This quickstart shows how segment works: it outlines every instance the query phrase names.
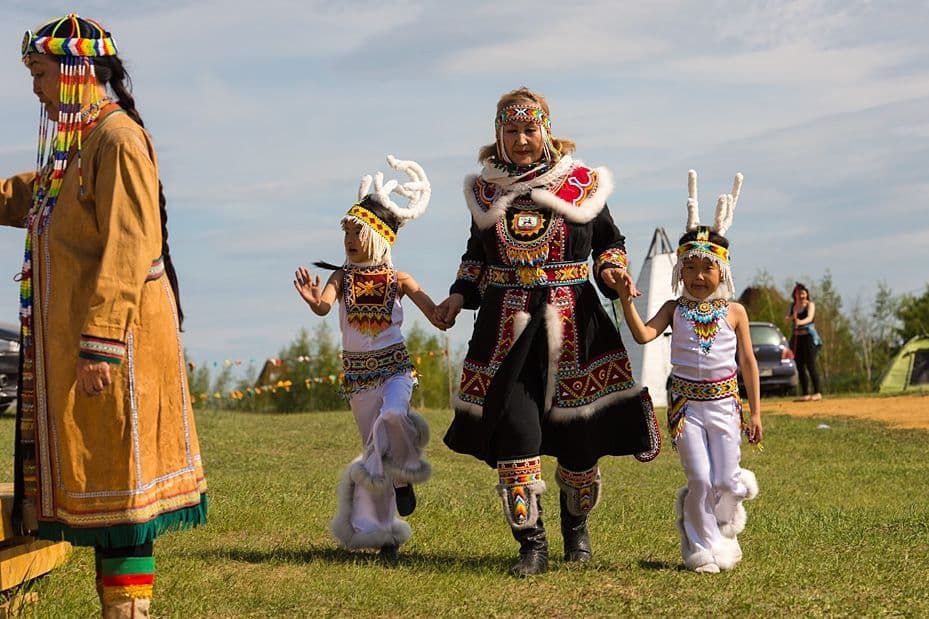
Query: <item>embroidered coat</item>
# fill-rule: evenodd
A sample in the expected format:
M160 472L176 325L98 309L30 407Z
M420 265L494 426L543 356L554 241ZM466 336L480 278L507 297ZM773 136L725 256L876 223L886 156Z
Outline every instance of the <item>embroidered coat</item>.
M445 441L454 450L481 458L493 466L493 456L489 451L496 417L528 356L540 351L548 357L543 418L543 453L576 460L594 460L603 455L639 454L642 460L655 456L660 442L649 395L634 382L628 356L616 328L606 314L591 283L589 259L594 258L592 277L605 297L612 299L617 295L605 285L599 273L606 267L626 268L624 238L615 225L605 202L613 187L611 175L605 168L592 169L565 156L553 169L533 181L506 189L474 175L465 180L465 197L472 216L471 234L451 292L463 294L466 309L479 309L464 365L458 395L454 404L456 415Z
M58 201L41 231L36 216L27 232L32 238L33 347L24 347L18 408L16 493L27 529L37 527L40 537L65 539L79 545L124 546L145 543L167 529L189 527L206 521L206 489L196 429L190 401L174 296L160 260L162 243L157 161L149 135L120 109L109 113L83 138L82 155L83 196L79 192L79 170L73 159L67 167ZM0 180L0 224L25 227L32 202L34 172ZM78 357L108 361L112 382L101 395L89 398L75 382Z

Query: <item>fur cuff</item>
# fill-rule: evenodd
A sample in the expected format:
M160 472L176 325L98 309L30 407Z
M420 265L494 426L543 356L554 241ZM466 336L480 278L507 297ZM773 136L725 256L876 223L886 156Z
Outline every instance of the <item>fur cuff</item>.
M722 536L729 539L735 539L745 528L747 521L747 514L745 509L740 501L736 506L731 519L727 522L718 522L719 529Z
M511 528L515 530L520 530L533 527L538 523L539 514L538 497L546 491L546 485L544 481L540 480L526 484L512 486L498 484L496 488L501 498L505 517Z
M747 489L747 493L743 500L751 500L757 497L759 491L759 487L756 476L752 471L742 468L744 469L740 469L740 479Z

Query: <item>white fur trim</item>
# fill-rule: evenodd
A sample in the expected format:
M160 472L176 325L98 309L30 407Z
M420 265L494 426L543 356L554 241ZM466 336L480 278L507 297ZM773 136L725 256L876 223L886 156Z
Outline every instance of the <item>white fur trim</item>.
M408 416L416 432L415 444L419 449L420 460L413 466L396 465L387 456L382 460L385 473L393 482L420 483L427 481L431 476L432 471L431 466L422 456L421 449L427 445L430 437L430 432L428 424L424 418L413 411L409 411Z
M596 191L588 197L579 207L560 199L550 190L538 188L531 191L531 199L538 204L544 206L561 215L567 220L574 223L586 223L595 218L605 205L608 198L612 193L615 186L612 173L605 167L594 168L598 176L599 185Z
M751 500L757 497L759 490L759 486L755 474L750 470L742 468L739 474L741 482L746 486L748 492L744 500Z
M360 457L350 464L348 471L352 481L374 493L379 493L385 491L390 484L389 478L385 475L372 475L364 466Z
M722 537L719 546L714 550L713 555L716 563L720 569L725 571L733 569L741 560L743 555L738 540L735 538Z
M642 386L638 384L630 388L612 393L602 397L589 404L579 407L552 407L548 413L550 420L554 422L568 422L582 418L589 418L599 411L613 404L617 401L632 396L638 395L642 390Z
M736 506L730 521L718 523L721 535L726 538L735 539L744 529L747 523L747 512L740 501Z
M544 403L544 407L551 407L554 401L554 393L557 382L558 364L561 354L563 342L563 328L561 321L559 308L547 303L544 317L547 335L548 353L548 369Z
M525 330L531 318L531 314L521 310L514 315L513 322L513 339L514 343L519 339Z
M329 524L330 531L342 547L351 549L366 548L379 548L385 545L394 545L399 546L408 541L412 533L409 524L399 518L395 519L390 529L365 533L356 532L351 524L351 518L353 503L355 483L352 478L353 467L356 463L360 463L360 459L356 459L346 469L340 481L337 492L338 498L338 509L336 515Z
M464 194L467 206L475 223L479 229L486 229L494 225L505 213L506 209L509 205L517 196L512 194L502 196L495 201L491 207L486 210L479 204L474 193L474 186L479 176L477 175L469 175L465 177L464 186Z

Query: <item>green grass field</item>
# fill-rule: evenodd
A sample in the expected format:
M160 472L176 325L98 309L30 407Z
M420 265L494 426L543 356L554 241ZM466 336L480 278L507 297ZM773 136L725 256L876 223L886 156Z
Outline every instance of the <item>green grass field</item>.
M521 581L505 574L517 554L494 491L495 473L480 462L450 452L440 441L451 415L448 411L427 412L434 434L427 453L434 466L434 480L418 488L419 508L409 519L415 532L396 565L383 565L374 554L340 551L327 533L327 524L335 509L335 487L343 466L360 450L353 422L348 412L286 415L256 415L213 411L197 413L210 491L210 524L202 529L168 535L155 543L158 571L154 612L159 617L583 617L664 616L929 616L929 478L926 461L929 432L892 430L868 423L828 419L829 429L819 429L823 421L768 415L764 452L744 449L742 465L757 472L762 494L748 505L749 523L740 538L745 557L733 572L705 576L683 571L673 519L673 497L684 480L676 454L667 447L656 461L644 465L630 458L603 459L604 499L590 518L595 560L580 568L562 563L552 459L544 460L550 490L543 498L553 559L549 574ZM93 581L93 551L77 548L66 565L29 585L40 597L28 611L38 617L93 617L99 612ZM0 421L6 480L11 480L13 419L5 415Z

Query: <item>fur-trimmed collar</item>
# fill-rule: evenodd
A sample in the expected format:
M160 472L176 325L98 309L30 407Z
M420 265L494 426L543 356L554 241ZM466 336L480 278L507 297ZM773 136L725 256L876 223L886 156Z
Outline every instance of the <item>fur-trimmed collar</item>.
M603 167L592 169L566 155L552 170L536 178L504 188L484 180L478 175L470 175L465 178L464 191L467 205L478 228L485 229L496 224L516 198L528 193L534 202L559 214L572 223L588 223L601 211L614 188L613 176L609 170Z

